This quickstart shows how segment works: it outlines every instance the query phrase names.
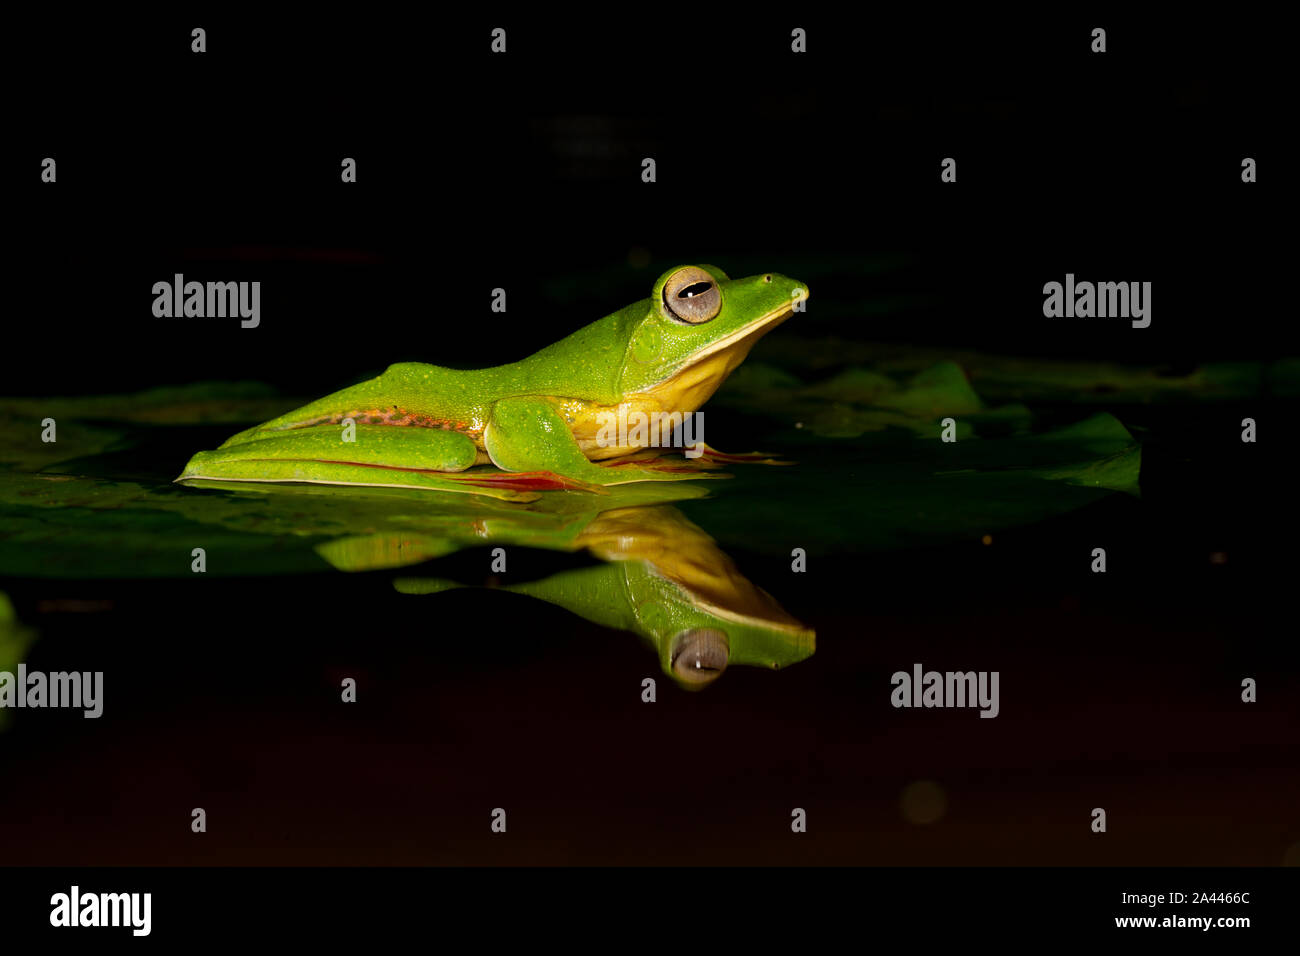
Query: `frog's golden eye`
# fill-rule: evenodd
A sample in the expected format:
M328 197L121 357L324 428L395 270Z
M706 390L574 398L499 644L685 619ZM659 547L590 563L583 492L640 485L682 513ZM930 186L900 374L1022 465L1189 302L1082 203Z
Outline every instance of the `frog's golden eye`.
M721 310L721 294L713 277L705 271L696 267L686 267L673 274L664 285L663 296L665 306L674 318L690 324L702 324L716 317Z
M680 632L673 640L670 659L673 672L684 683L700 686L712 682L725 670L729 659L729 645L726 633L716 629L698 628Z

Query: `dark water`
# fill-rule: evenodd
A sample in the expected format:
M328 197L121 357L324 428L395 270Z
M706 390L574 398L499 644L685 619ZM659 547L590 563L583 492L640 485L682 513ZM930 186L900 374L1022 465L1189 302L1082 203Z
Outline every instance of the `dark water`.
M1117 492L1036 523L945 543L853 551L839 533L851 517L810 496L759 496L791 470L750 471L711 498L679 503L692 522L716 535L741 572L817 633L815 654L776 672L735 665L700 692L682 690L660 669L650 642L502 587L596 564L588 555L511 547L510 574L492 574L490 548L477 546L401 571L116 579L5 578L20 620L40 630L27 667L105 671L105 716L92 721L58 711L17 712L0 741L10 782L0 798L0 837L10 863L178 863L685 862L1278 864L1294 839L1298 678L1275 501L1282 475L1270 453L1243 467L1239 440L1188 442L1186 417L1150 409L1128 416L1145 432L1141 499ZM972 710L892 708L890 674L919 662L927 669L1000 671L1000 716L990 721ZM793 574L786 541L763 516L773 508L800 513L809 568ZM483 587L419 596L394 593L394 575L444 577ZM710 529L710 509L749 499L748 521ZM221 840L190 840L189 810L202 806ZM1105 807L1119 839L1090 839L1092 808ZM1237 408L1218 408L1199 417L1195 432L1240 418ZM165 456L136 459L141 479L163 479ZM492 840L490 813L507 810L510 842ZM789 830L792 809L806 809L810 830L796 840ZM1258 680L1259 703L1240 703L1240 680ZM358 703L340 704L340 680L356 679ZM1107 548L1107 573L1089 571L1092 547ZM811 460L795 468L834 474L835 462ZM657 701L641 701L645 677L657 678Z

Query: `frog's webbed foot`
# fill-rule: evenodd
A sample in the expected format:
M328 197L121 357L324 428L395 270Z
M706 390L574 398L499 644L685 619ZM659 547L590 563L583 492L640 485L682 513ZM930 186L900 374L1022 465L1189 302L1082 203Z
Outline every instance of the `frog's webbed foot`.
M758 452L734 454L722 452L702 442L692 446L692 450L699 450L700 454L696 457L688 459L694 462L705 462L714 467L720 467L730 464L745 464L794 465L794 461L781 459L779 455L772 453Z
M618 458L601 461L596 466L607 472L606 484L613 484L646 480L678 480L730 478L732 476L716 471L723 466L721 462L708 461L703 458L687 459L675 454L669 455L660 450L651 450Z

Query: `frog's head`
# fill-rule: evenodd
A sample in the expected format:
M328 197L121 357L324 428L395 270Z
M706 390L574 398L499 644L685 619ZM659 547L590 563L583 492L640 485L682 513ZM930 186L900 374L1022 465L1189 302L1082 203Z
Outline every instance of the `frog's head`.
M763 335L789 317L808 291L801 282L779 274L770 273L732 280L719 268L709 265L685 266L669 269L655 282L650 299L637 305L619 387L625 399L634 395L651 396L658 407L690 413L703 404Z

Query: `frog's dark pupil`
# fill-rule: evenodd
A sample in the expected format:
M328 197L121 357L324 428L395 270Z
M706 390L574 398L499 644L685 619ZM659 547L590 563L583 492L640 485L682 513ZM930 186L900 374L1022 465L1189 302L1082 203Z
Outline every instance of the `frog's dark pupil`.
M711 283L702 281L690 285L684 288L678 293L678 297L682 298L686 298L701 294L707 291L711 287Z

